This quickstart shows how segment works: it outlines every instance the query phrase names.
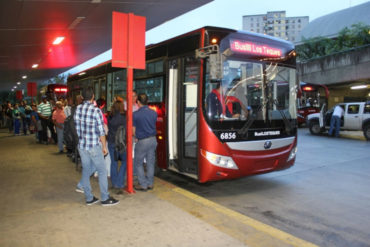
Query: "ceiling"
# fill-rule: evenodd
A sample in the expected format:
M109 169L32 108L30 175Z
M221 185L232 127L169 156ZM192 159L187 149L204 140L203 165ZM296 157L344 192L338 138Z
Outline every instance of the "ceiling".
M111 48L112 24L112 11L128 13L134 13L135 15L146 16L146 29L149 30L169 20L212 1L213 0L0 0L0 91L9 91L19 82L21 83L16 90L25 89L27 82L39 82L53 77ZM59 45L52 44L57 36L65 36L64 41ZM38 68L33 69L32 64L38 64ZM27 79L22 79L22 75L27 75Z

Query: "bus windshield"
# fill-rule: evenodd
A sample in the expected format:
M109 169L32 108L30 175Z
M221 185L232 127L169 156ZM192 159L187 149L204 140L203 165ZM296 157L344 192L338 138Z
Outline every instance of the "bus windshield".
M245 122L251 125L255 122L263 122L263 127L273 127L272 121L279 120L285 125L290 125L289 121L295 120L297 116L296 109L296 74L295 69L281 66L271 63L264 63L248 61L243 61L230 58L222 62L222 80L210 80L206 78L204 100L204 111L209 123L213 123L222 128L223 125L228 128L242 128L246 124L239 124ZM235 124L229 124L226 122L232 122Z

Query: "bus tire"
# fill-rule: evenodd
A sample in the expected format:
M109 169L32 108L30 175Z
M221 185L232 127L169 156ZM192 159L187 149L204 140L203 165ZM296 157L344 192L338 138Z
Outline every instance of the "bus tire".
M318 121L310 121L309 124L309 129L311 134L313 135L317 135L321 133L321 129L320 125Z
M366 124L363 128L363 133L367 141L370 141L370 123Z

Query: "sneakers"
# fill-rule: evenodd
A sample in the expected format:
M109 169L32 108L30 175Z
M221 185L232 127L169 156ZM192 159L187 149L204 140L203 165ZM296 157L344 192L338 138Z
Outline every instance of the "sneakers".
M103 201L101 201L102 206L112 206L120 203L119 202L119 201L113 198L114 197L109 197L107 200Z
M84 192L83 188L77 187L76 187L75 191L80 193L84 193Z
M92 200L91 201L87 201L86 204L88 205L92 205L100 201L99 200L99 199L94 196Z

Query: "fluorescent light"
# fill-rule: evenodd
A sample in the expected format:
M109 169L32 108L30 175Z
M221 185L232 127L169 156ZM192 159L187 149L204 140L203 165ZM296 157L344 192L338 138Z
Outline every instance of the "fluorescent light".
M36 68L40 65L37 64L33 64L32 67L33 68L35 69Z
M73 30L81 21L85 19L85 17L77 17L70 25L68 28L69 30Z
M61 36L59 37L58 37L54 40L53 45L58 45L63 41L65 37Z
M351 86L351 89L354 90L362 89L367 88L367 85L358 85L356 86Z
M20 83L22 82L17 82L18 85L22 84Z
M11 89L11 91L14 91L14 89Z
M27 79L27 76L25 75L21 77L23 78L21 79Z
M82 72L77 75L81 76L87 74L85 73L87 72Z

